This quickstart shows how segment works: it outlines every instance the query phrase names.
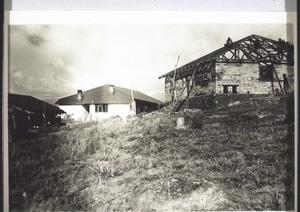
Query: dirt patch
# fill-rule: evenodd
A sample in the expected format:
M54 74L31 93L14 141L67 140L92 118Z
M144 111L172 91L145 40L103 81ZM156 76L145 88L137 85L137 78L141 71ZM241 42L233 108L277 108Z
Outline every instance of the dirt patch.
M143 209L148 208L149 211L153 210L158 211L195 211L219 210L224 208L228 201L223 191L216 185L212 183L206 183L206 185L202 187L201 186L196 189L190 193L179 195L182 197L173 198L174 192L168 191L171 193L165 193L160 190L163 186L159 184L157 190L155 190L155 185L150 189L144 192L140 197L138 201L138 208ZM172 182L165 182L160 182L169 185ZM182 191L179 188L177 191L178 192ZM174 180L173 178L173 183L175 183Z

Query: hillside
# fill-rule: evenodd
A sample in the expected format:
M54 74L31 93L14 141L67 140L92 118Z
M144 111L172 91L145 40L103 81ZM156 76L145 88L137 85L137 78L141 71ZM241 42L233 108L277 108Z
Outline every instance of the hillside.
M12 144L10 169L11 185L10 202L12 211L25 211L29 210L44 211L72 211L76 210L97 211L148 211L165 210L180 211L203 210L292 210L294 206L294 138L293 97L282 97L256 98L246 103L216 109L211 111L189 110L172 115L161 112L130 118L126 124L118 117L100 123L72 124L55 131L42 133L37 137ZM186 128L176 128L177 117L185 117Z

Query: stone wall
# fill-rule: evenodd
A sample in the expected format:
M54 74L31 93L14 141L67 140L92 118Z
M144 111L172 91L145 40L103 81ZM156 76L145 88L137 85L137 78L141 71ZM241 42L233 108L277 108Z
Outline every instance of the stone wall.
M217 107L225 107L229 106L230 103L236 103L238 102L239 104L243 103L250 102L250 100L256 99L257 102L259 98L263 101L267 101L265 100L270 97L274 97L273 95L265 94L202 94L204 95L200 95L192 97L187 100L187 104L184 108L193 109L200 109L204 110L213 109Z
M251 99L262 98L260 99L265 99L268 97L272 96L274 95L264 94L233 94L235 95L229 94L217 94L219 95L215 95L215 103L217 107L225 107L229 105L230 103L239 102L241 103L250 102Z
M216 88L215 79L215 70L214 67L211 73L202 73L198 75L195 75L195 79L196 79L192 89L190 92L190 96L188 97L193 97L198 95L201 94L210 94L215 93L215 86ZM185 99L187 96L187 90L186 86L187 82L186 79L178 79L180 80L176 80L174 95L175 96L180 100ZM165 84L165 94L166 102L171 102L172 98L172 95L171 90L172 84L170 81L166 81ZM190 79L189 86L190 87L192 83ZM202 78L206 78L203 81Z
M223 92L223 85L237 85L237 93L242 94L273 94L271 83L271 81L265 80L260 79L259 70L259 63L225 63L217 62L215 66L211 73L207 73L208 80L204 83L195 83L193 88L190 94L190 98L202 94L213 94L211 93L222 94ZM280 80L282 80L282 75L286 73L292 89L293 87L294 71L293 67L283 64L275 65L274 66L277 74ZM186 80L185 79L181 80L177 80L176 83L175 95L178 97L182 90L186 84ZM171 91L171 82L166 82L165 87L165 92L166 102L171 102L172 98ZM274 81L273 83L275 91L278 90L280 93L280 86L274 74ZM184 98L188 95L186 89L182 94L181 98ZM282 88L283 86L283 82L281 82Z
M187 97L187 88L186 90L185 86L187 82L185 79L181 79L176 81L174 95L175 97L176 95L177 99L183 99ZM171 102L172 100L172 92L171 94L172 83L170 82L165 82L165 94L166 102Z
M209 81L207 85L203 86L199 85L194 85L194 86L190 94L190 97L196 96L202 94L210 94L215 93L215 81L211 80L212 81Z
M175 95L177 99L185 99L183 98L187 97L187 89L185 87L187 83L188 82L184 79L181 79L176 81L175 90Z
M172 96L171 93L171 89L172 83L170 82L166 82L165 80L165 102L171 102L172 97L170 96Z
M216 63L216 93L223 93L223 85L238 85L237 90L238 93L247 94L245 93L256 94L271 94L272 90L271 81L261 80L259 74L259 63ZM289 69L288 65L281 64L279 65L275 65L275 69L279 77L282 81L282 76L285 72L287 74ZM274 76L274 89L278 89L280 92L280 87L278 82Z

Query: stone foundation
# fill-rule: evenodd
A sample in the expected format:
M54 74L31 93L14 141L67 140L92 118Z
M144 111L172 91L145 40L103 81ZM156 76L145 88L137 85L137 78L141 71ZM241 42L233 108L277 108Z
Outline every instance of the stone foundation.
M265 94L219 94L213 95L209 94L201 95L193 97L187 100L187 104L186 104L185 108L192 109L201 109L203 110L214 109L218 107L224 107L228 106L233 103L239 102L241 105L241 103L250 102L251 99L260 99L263 101L269 97L273 97L273 95Z

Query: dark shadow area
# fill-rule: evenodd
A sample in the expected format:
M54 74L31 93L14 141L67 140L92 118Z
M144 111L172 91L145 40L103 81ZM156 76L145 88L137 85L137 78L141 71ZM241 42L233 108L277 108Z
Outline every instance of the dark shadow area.
M286 117L287 131L286 142L288 143L287 150L287 164L285 164L287 170L287 174L285 183L286 193L286 203L285 201L286 206L286 210L294 210L295 192L295 171L294 173L295 157L294 153L295 149L295 144L294 134L295 130L294 125L294 117L295 113L294 102L294 96L295 95L291 94L287 96L286 100L287 102L286 107Z
M4 210L4 188L4 166L3 149L3 145L2 143L0 148L1 154L1 174L0 181L1 179L0 188L1 197L0 200L0 209ZM4 15L4 11L10 9L9 5L6 5L9 3L11 6L11 1L7 1L7 3L1 3L1 5L0 7L3 12L1 15L1 18L0 18L2 26L4 26ZM4 35L4 31L5 27L2 27L2 33L0 33L0 38L1 42L0 44L2 52L4 52L3 50L4 44L3 39ZM5 63L2 63L1 69L1 73L2 89L3 87L3 64ZM4 132L3 130L3 126L4 122L2 117L1 126L1 134L2 136ZM3 105L3 101L2 97L3 97L3 92L1 88L2 93L1 91L2 96L0 101L1 101L1 105ZM3 114L2 107L1 108L1 114ZM2 55L2 60L4 57L4 55L0 54ZM3 140L3 136L2 138L2 142L4 142Z
M286 191L285 192L286 199L285 203L286 207L286 210L294 210L295 204L295 189L295 170L294 170L296 158L295 157L295 127L294 123L295 119L295 107L294 94L289 94L286 99L286 120L287 128L286 142L288 142L287 155L287 164L285 164L287 173L285 184ZM285 12L294 12L298 11L299 7L296 0L285 0ZM286 31L287 38L292 44L296 45L295 41L294 32L295 28L298 30L298 28L293 25L295 24L287 24L287 33ZM287 13L287 18L288 22L293 21L293 15ZM293 50L293 55L295 55L295 47ZM294 73L287 73L293 76L294 76ZM295 69L291 69L290 72L292 71L295 72ZM297 30L296 34L298 38L298 31ZM297 58L292 60L299 59L299 54ZM294 90L299 89L295 87ZM298 12L297 15L298 17Z
M67 165L63 171L59 167L65 162L62 155L58 154L60 147L60 143L64 141L56 135L50 134L47 131L36 134L28 133L22 137L9 136L9 183L10 187L9 198L10 211L26 211L30 210L39 211L43 211L47 210L54 211L61 210L65 211L76 210L85 210L87 206L85 199L86 198L74 193L75 194L70 195L71 186L73 186L68 175L71 171L72 167ZM72 195L76 195L77 201L73 201ZM51 131L50 126L47 130Z

